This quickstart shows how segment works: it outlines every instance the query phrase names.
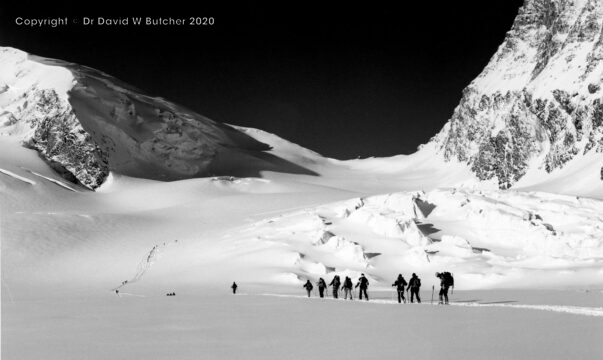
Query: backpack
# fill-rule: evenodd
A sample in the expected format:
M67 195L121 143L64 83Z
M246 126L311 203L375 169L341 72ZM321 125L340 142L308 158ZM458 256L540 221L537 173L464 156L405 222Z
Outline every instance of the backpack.
M443 275L444 284L447 286L454 286L454 279L451 273L449 272L445 272L441 275Z
M414 282L413 287L421 287L421 282L420 277L419 279L418 277L414 279Z

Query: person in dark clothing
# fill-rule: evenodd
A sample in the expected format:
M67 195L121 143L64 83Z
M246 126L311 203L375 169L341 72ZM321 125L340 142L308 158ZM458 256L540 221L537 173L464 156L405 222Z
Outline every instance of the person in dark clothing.
M330 283L329 286L332 286L333 297L336 299L338 298L338 294L339 288L341 285L341 283L339 275L335 275L333 279Z
M440 286L441 286L439 294L439 304L444 304L448 305L449 304L448 293L449 288L454 285L453 279L451 274L448 272L441 273L437 272L436 275L440 280Z
M319 292L320 299L324 297L324 292L327 287L325 280L322 278L320 278L317 284Z
M406 303L406 300L404 296L405 287L407 284L406 280L404 278L400 273L397 278L396 281L391 285L396 287L398 298L398 303L402 302Z
M233 294L236 294L236 289L237 291L238 286L235 281L234 283L233 281L233 285L232 283L231 288L233 292Z
M344 299L347 299L349 293L350 300L354 300L353 299L352 291L353 285L352 281L347 275L343 283Z
M356 285L356 288L360 287L359 295L359 299L362 300L363 296L363 292L367 301L369 300L369 295L368 297L367 289L369 285L369 281L368 280L363 273L361 276L358 281Z
M309 279L303 286L306 289L308 297L311 297L311 291L313 290L313 286Z
M409 282L407 290L410 289L410 299L411 303L414 303L414 298L416 295L417 302L421 304L421 300L419 294L421 283L420 279L414 272Z

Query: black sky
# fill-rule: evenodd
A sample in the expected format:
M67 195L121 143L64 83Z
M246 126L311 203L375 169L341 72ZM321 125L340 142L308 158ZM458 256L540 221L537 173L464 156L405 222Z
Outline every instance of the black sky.
M196 5L196 9L171 8L163 1L164 10L141 8L134 10L122 6L62 7L54 3L46 9L19 1L21 9L7 7L6 0L0 7L0 45L16 47L37 55L67 60L102 70L154 95L162 96L218 121L263 129L331 157L342 158L381 156L410 153L436 133L450 117L461 96L462 89L479 74L502 41L523 1L519 0L460 1L400 3L371 2L355 7L350 1L327 4L316 2L283 2L279 5L249 2L242 5L235 2ZM216 20L214 26L91 26L73 25L55 28L30 28L14 25L17 16L33 18L64 16L75 18L150 16L174 17L211 16Z

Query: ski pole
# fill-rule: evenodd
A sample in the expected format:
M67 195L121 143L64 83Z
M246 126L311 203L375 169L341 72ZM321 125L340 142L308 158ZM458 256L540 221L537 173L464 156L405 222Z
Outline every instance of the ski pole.
M432 289L431 304L433 305L434 290L434 285L432 285Z

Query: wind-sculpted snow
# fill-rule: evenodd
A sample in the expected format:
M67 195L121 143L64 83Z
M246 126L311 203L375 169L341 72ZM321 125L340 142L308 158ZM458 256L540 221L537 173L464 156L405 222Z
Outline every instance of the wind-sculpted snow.
M448 189L428 192L400 193L360 198L304 210L261 221L229 234L236 239L239 256L244 256L252 250L256 259L266 259L262 266L274 268L290 284L292 273L300 284L305 278L331 277L335 274L357 276L363 271L378 286L389 286L391 274L416 272L425 276L445 268L455 273L459 286L466 288L483 288L501 286L523 287L538 283L542 286L558 284L575 285L603 284L603 201L538 193L483 191ZM417 203L430 204L429 216L417 211ZM275 267L275 258L280 259Z
M596 0L526 0L505 40L484 70L463 92L462 99L448 123L432 141L436 143L447 160L455 159L468 164L480 180L494 179L501 189L509 188L532 169L541 169L549 173L564 167L570 160L592 152L603 153L603 111L601 85L603 74L603 3Z
M22 182L30 185L34 185L36 184L35 181L34 181L30 179L16 174L10 171L4 169L0 169L0 173L1 173L14 179L18 180Z

